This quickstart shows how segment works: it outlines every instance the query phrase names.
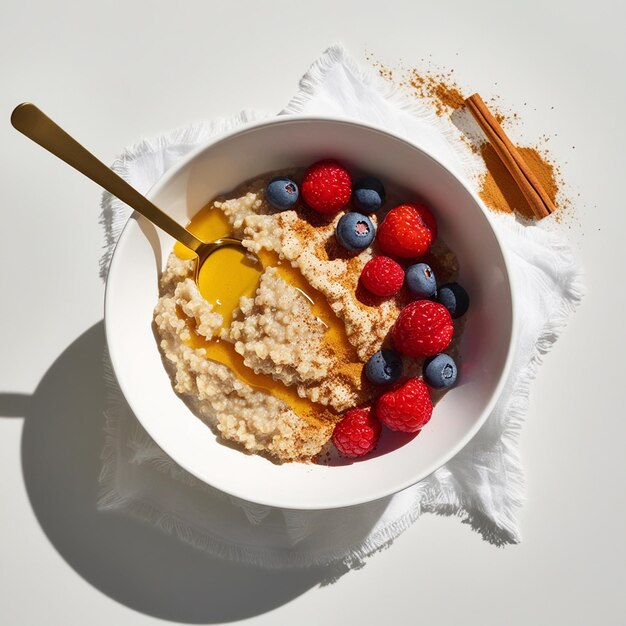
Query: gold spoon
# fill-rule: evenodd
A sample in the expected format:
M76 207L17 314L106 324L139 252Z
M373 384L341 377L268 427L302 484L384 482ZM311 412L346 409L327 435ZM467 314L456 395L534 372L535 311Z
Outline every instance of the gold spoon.
M195 280L197 284L201 267L208 257L217 250L227 246L240 248L244 254L251 256L238 238L224 237L212 242L204 242L196 237L161 210L94 156L32 103L22 103L15 108L11 116L11 124L23 134L111 193L196 254L198 258L195 270Z

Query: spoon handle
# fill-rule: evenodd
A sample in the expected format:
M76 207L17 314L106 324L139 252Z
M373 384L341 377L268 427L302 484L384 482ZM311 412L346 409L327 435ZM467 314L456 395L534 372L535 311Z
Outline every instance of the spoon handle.
M11 123L20 132L98 184L190 249L195 253L204 242L202 242L156 206L94 156L32 103L22 103L15 108L11 116Z

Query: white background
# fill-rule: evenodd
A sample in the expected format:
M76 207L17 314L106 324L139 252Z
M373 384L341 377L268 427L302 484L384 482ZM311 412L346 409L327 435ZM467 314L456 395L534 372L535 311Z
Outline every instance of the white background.
M623 199L626 40L618 2L539 1L353 2L314 0L307 2L111 1L104 3L3 0L0 24L0 166L2 185L0 348L0 624L7 625L203 623L304 624L624 624L625 422L623 395L625 226ZM533 144L543 132L553 136L549 144L577 201L576 218L562 226L575 243L587 273L588 295L532 384L532 405L521 439L527 482L527 503L521 512L522 544L496 549L454 518L423 517L390 548L332 584L318 586L326 571L270 573L214 560L133 521L94 512L102 435L100 357L102 346L103 284L97 273L104 238L98 220L101 190L15 132L9 125L9 113L19 101L34 101L108 163L129 143L194 121L232 115L245 108L272 113L283 107L311 62L329 45L339 40L362 62L368 53L391 66L403 60L409 67L423 58L452 69L465 89L500 96L502 104L520 111L524 122L513 133L516 139Z

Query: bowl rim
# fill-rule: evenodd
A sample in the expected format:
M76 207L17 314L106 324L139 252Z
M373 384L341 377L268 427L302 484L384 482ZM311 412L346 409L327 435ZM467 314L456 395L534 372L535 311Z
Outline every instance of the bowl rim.
M127 403L142 426L157 445L176 463L199 480L222 492L246 501L267 506L297 510L326 510L351 506L372 502L397 493L427 478L459 453L476 435L488 418L501 395L513 363L514 351L514 341L517 333L518 321L515 304L516 297L512 284L512 278L507 251L493 224L488 212L478 194L450 167L442 162L428 150L410 140L380 126L353 118L333 115L289 114L280 114L271 117L244 123L240 126L217 134L198 145L165 172L145 194L150 199L154 198L176 175L199 155L218 143L261 128L281 124L308 122L328 122L360 127L383 134L420 152L455 179L473 199L497 243L503 262L503 271L510 303L511 317L506 359L493 392L479 417L463 438L457 444L426 469L391 488L385 488L372 493L371 497L347 497L341 502L332 501L322 505L315 503L308 505L285 502L262 497L253 500L248 493L242 494L231 489L227 490L195 472L185 459L171 453L150 431L149 426L143 421L133 405L124 382L116 375L118 358L123 357L112 350L109 338L111 333L107 320L112 317L107 314L111 306L110 275L116 259L116 254L134 218L146 219L134 211L130 214L117 239L107 271L104 299L104 324L106 344L115 378Z

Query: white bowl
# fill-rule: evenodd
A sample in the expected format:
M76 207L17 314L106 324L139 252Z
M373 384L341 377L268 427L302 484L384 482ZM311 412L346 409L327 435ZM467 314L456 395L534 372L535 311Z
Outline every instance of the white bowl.
M125 227L113 255L106 286L105 325L110 356L121 390L141 424L165 452L197 478L227 493L257 503L292 509L321 509L348 506L384 497L420 481L455 455L473 437L488 416L501 390L510 362L513 331L512 293L504 254L479 200L458 178L434 158L408 142L379 129L346 120L287 116L247 126L198 148L164 176L147 195L183 225L214 196L229 191L246 180L269 171L310 164L322 158L333 157L354 168L370 172L407 191L406 202L416 195L429 202L438 220L440 234L459 257L460 279L472 298L461 345L462 363L459 384L436 405L431 421L416 438L386 433L375 454L360 461L332 466L293 463L279 466L260 456L249 455L220 442L213 433L174 392L153 333L152 315L158 296L158 279L174 241L135 213Z

